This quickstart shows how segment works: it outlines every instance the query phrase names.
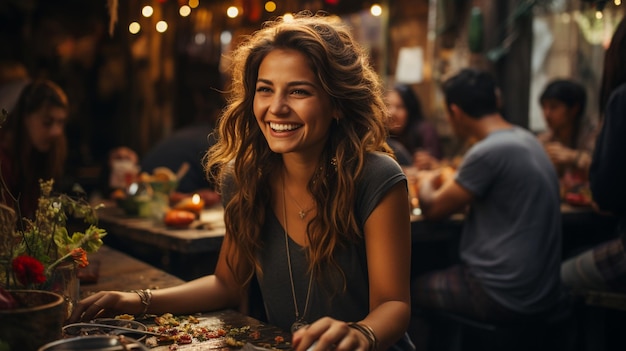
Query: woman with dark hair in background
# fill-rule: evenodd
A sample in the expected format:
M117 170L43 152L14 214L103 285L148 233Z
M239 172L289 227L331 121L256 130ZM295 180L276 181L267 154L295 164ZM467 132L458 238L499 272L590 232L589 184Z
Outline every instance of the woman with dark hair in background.
M612 290L626 293L626 255L624 251L624 244L626 240L626 172L626 102L626 32L626 20L622 19L615 32L605 55L604 65L599 103L600 116L602 116L602 126L596 142L589 174L591 190L594 202L600 210L611 213L619 218L616 230L617 238L601 244L563 263L561 272L564 283L574 289Z
M22 217L31 217L36 209L40 188L39 179L60 181L63 174L67 152L67 142L65 134L65 126L67 121L69 106L66 94L58 85L48 80L36 80L25 86L12 112L0 129L0 169L3 183L0 187L0 201L17 210L18 204L14 201L19 199L19 213Z
M557 79L549 83L545 88L539 99L548 129L547 131L537 136L542 143L561 177L568 170L576 172L586 179L591 161L591 154L595 143L596 129L584 118L587 99L585 89L582 85L571 80Z
M432 124L424 118L420 101L415 93L410 86L401 84L396 84L393 89L388 92L386 98L390 116L390 121L389 130L390 134L389 143L395 151L399 161L402 165L402 158L399 154L403 151L402 146L410 154L413 159L413 163L420 169L432 169L441 157L442 153L439 137L436 130Z

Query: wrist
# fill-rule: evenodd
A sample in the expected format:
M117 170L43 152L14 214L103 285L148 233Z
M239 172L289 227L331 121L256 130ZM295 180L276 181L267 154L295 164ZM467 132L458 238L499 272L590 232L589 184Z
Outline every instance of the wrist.
M139 290L132 290L132 292L136 293L139 297L140 298L141 306L142 309L140 315L145 315L148 311L148 307L149 309L152 299L152 291L149 289L143 289Z
M374 333L373 329L369 326L363 323L357 322L359 323L351 322L347 326L356 330L362 334L368 342L369 346L368 350L373 351L378 349L378 343L376 335Z

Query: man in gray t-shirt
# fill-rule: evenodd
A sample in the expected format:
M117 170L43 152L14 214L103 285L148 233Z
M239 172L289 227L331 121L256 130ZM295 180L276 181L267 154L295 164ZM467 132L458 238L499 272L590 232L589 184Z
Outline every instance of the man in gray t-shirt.
M541 145L531 133L508 122L500 115L496 84L487 73L466 69L447 81L443 87L450 122L459 138L471 138L478 140L466 154L456 176L446 181L434 174L422 174L419 198L425 219L442 219L469 206L460 243L461 264L443 271L430 273L416 279L413 285L413 303L415 307L443 309L490 321L508 321L543 312L554 306L560 296L561 227L559 185L555 170Z

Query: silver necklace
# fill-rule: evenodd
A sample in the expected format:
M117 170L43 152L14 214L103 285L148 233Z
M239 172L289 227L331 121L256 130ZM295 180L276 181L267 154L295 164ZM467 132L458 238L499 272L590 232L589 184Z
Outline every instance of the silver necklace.
M288 188L286 191L289 196L294 202L300 210L298 214L301 220L304 220L305 218L311 210L313 210L315 206L314 205L310 207L307 209L303 209L303 208L299 203L296 198L292 195ZM284 181L284 178L283 180L283 188L285 188ZM283 175L283 179L284 177L284 173Z
M291 331L292 333L308 324L304 319L307 313L312 283L313 271L310 275L304 309L302 316L299 314L299 310L297 302L294 283L292 269L288 239L288 225L286 213L285 182L285 177L283 172L282 179L283 212L284 224L284 229L285 247L287 256L288 268L291 286L295 315L295 320L291 327Z

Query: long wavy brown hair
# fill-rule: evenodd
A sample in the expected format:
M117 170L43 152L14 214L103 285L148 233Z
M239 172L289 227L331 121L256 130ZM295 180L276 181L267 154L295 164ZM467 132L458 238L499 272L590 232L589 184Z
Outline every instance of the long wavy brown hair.
M13 177L18 183L14 189L10 189L14 196L30 194L34 190L39 189L39 179L53 179L58 181L63 174L67 153L67 140L65 136L58 138L48 152L42 153L36 150L29 136L25 121L27 117L43 109L51 107L58 107L69 110L69 103L66 94L57 84L49 80L39 79L31 82L24 87L13 110L9 115L5 124L0 129L0 146L12 157L13 165ZM23 196L21 200L26 200Z
M220 117L217 128L217 143L207 152L206 163L207 174L219 184L228 176L232 177L235 191L230 201L225 204L225 217L226 231L235 244L228 263L231 270L237 271L236 263L242 260L262 272L254 252L262 248L261 233L267 210L271 208L270 176L282 168L282 156L271 151L258 125L253 112L253 102L260 63L268 53L277 49L292 49L303 53L324 89L330 96L332 105L340 112L340 117L331 127L325 148L319 161L318 170L307 185L316 202L317 216L310 221L307 228L309 270L319 272L334 264L333 253L337 247L362 237L362 232L354 213L356 195L355 180L360 177L366 155L374 150L393 154L386 143L387 130L385 126L388 115L383 98L382 86L363 49L353 38L348 28L337 20L319 13L301 12L291 20L281 18L265 24L263 28L250 36L232 53L233 67L229 105ZM243 284L251 278L254 272L250 272Z

